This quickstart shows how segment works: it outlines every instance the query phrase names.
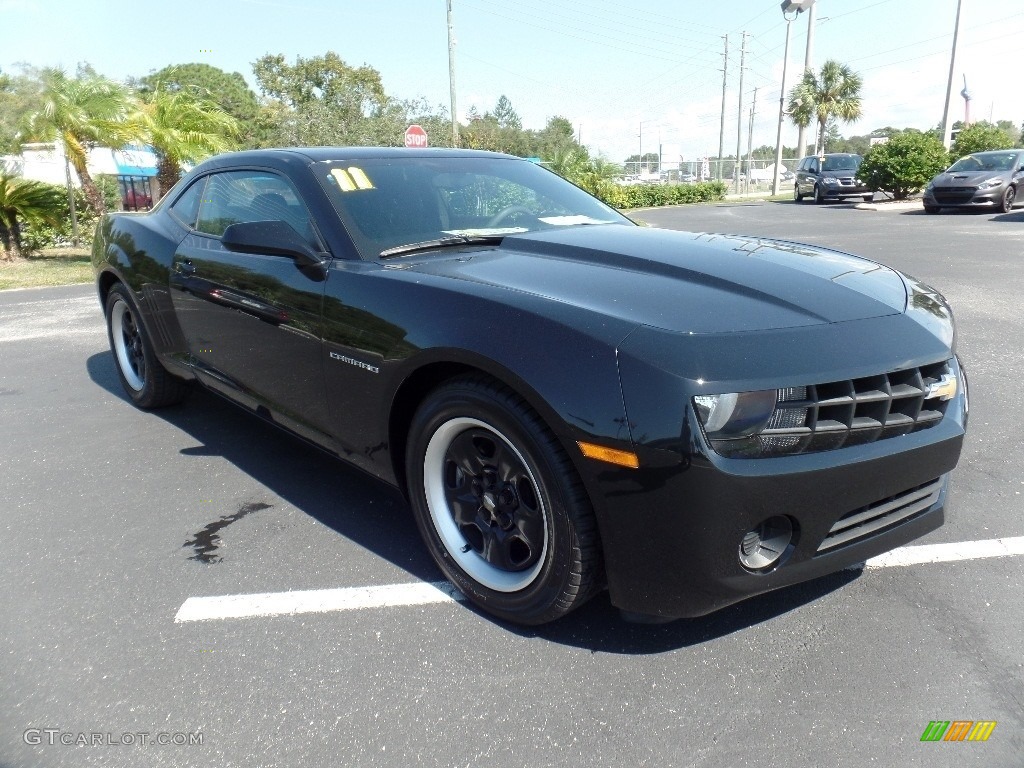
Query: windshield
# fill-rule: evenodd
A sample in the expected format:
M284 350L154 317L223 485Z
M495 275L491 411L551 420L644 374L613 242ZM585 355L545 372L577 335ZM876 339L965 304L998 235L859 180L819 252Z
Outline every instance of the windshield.
M632 224L627 218L550 171L528 161L491 157L435 157L412 156L316 163L313 168L363 258L376 259L385 251L430 241L457 242L456 238L493 237L562 227L598 224Z
M844 156L825 156L822 167L822 171L854 171L858 170L863 158L858 155L848 155Z
M1007 171L1014 169L1018 155L1014 153L983 153L985 154L969 155L960 159L949 168L947 172Z

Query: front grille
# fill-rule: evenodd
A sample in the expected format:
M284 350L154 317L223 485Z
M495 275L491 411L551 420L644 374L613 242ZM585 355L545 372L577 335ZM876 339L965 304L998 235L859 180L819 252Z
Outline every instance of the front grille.
M933 188L933 195L937 203L957 204L970 202L973 198L976 191L976 187L950 187L938 188Z
M898 523L906 521L932 507L938 500L942 490L943 478L941 477L901 493L847 513L834 524L817 550L817 554L831 551L838 547L854 543L874 535Z
M711 441L714 449L722 455L738 458L770 457L822 451L869 443L918 431L939 424L949 403L938 395L929 395L929 388L951 372L947 361L863 378L779 389L775 409L765 429L755 436L740 439Z

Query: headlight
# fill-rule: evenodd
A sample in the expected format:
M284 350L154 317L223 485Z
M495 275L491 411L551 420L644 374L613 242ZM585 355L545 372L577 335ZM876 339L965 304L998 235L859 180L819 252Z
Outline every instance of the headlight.
M821 180L826 184L833 185L838 183L838 179L836 177L826 176Z
M979 184L978 187L980 189L991 189L999 186L1003 184L1004 180L1001 178L997 177L995 178L989 179Z
M700 395L693 398L695 409L709 440L728 440L756 435L766 427L773 414L779 390L773 390L713 395Z

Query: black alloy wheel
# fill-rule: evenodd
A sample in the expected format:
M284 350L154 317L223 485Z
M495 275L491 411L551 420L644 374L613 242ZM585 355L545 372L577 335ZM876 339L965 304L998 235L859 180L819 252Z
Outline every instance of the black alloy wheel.
M170 405L180 402L189 392L189 383L171 375L161 364L155 354L138 309L127 288L119 283L112 287L107 296L105 310L110 347L113 353L119 378L126 393L136 406L146 409Z
M1000 210L1004 213L1011 213L1015 201L1016 189L1012 184L1004 191L1000 201Z
M435 561L447 577L475 604L495 616L522 624L540 624L559 618L588 600L601 586L600 548L592 509L577 473L555 437L525 401L508 388L481 375L453 380L429 395L412 420L407 449L408 495L421 533Z

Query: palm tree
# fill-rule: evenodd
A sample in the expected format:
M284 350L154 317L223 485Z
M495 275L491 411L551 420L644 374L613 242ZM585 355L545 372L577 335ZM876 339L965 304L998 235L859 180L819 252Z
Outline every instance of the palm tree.
M59 225L63 214L63 196L59 188L39 182L27 180L0 173L0 261L22 257L22 225L27 224L48 224L54 226Z
M806 127L813 120L817 121L821 147L820 152L824 152L826 126L831 119L835 118L844 122L851 122L860 118L862 112L860 92L863 84L862 78L848 66L833 60L825 61L819 74L809 69L805 71L801 80L790 92L788 109L795 125ZM818 140L814 150L818 152Z
M167 192L180 177L182 164L197 162L210 155L234 148L239 131L239 122L214 102L201 96L189 89L170 89L157 82L152 88L138 97L129 124L133 133L140 139L153 147L158 159L158 179L161 192Z
M118 147L132 139L131 132L125 123L129 110L129 94L125 87L99 75L88 72L72 79L60 68L47 68L42 71L42 109L32 117L32 130L36 138L43 140L59 139L63 143L67 157L77 173L90 206L98 216L106 212L103 196L87 170L87 151L92 146L100 145Z

